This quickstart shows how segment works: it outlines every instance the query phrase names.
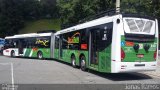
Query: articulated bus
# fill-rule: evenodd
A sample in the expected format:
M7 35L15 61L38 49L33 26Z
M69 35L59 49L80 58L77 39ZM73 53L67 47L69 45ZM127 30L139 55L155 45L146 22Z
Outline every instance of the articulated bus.
M82 70L91 69L99 72L110 73L132 72L141 71L146 71L155 70L156 68L157 63L158 39L158 24L157 19L151 17L145 16L139 16L130 14L118 14L116 15L110 16L106 16L95 19L75 26L59 31L53 34L51 41L50 48L50 50L48 46L48 51L50 51L49 56L48 57L60 60L69 63L71 63L73 67L79 66ZM46 49L43 53L39 48L36 48L36 50L35 54L30 54L34 52L34 47L32 47L28 49L33 52L27 55L29 55L29 57L40 57L37 55L39 55L37 51L41 52L41 57L45 57ZM10 50L8 49L3 51L6 52L4 53L8 52L8 55L12 55ZM24 48L23 53L27 53L26 48ZM23 54L23 56L28 56L24 54Z

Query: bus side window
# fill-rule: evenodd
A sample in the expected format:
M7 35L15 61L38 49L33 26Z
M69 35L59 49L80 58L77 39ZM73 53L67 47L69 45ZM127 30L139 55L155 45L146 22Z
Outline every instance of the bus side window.
M80 31L73 31L75 32L70 32L68 35L68 43L69 49L79 50L80 38L81 34Z
M82 30L81 31L81 36L80 34L81 38L80 39L81 43L86 43L87 42L87 38L86 40L87 36L88 36L86 31L84 30L86 29Z
M55 49L59 49L59 36L55 36Z
M99 43L97 47L98 47L98 51L101 51L108 47L111 43L112 41L112 35L113 27L113 23L108 23L104 25L102 25L99 29L100 33L99 34L98 43ZM97 35L97 37L98 37L98 36Z
M28 38L27 41L27 48L32 48L33 46L33 42L34 44L33 38Z
M64 49L68 49L68 44L67 40L68 36L67 33L66 33L62 35L62 48Z

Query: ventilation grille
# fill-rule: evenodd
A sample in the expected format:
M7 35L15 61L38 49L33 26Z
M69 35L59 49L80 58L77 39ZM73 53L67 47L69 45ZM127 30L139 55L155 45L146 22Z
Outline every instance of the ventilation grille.
M125 19L130 29L130 32L141 32L150 33L152 25L153 25L153 22L149 21L141 20L129 19Z

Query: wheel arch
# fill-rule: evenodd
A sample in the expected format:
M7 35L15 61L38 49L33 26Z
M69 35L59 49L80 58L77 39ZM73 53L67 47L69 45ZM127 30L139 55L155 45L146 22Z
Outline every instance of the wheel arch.
M42 55L42 59L44 59L43 52L40 50L38 50L37 53L37 58L39 58L39 53L43 54Z
M10 52L10 56L13 57L15 56L11 55L14 53L15 55L15 50L12 49Z
M73 55L76 59L76 57L74 53L71 53L70 57L71 59Z
M40 53L41 51L42 55L44 53L40 50L37 51L37 56L39 52Z
M86 58L85 54L83 53L82 52L79 56L79 65L80 67L81 57L84 56Z

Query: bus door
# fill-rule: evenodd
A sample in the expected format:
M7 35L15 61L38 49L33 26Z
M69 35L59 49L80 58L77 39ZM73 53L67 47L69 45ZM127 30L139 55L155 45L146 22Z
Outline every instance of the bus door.
M100 34L97 34L101 31L95 29L93 30L91 30L90 33L90 51L89 49L90 55L90 66L94 68L98 68L98 55L99 57L98 47L99 43L98 45L98 35Z
M97 70L98 68L98 70L102 69L101 70L105 68L110 65L111 55L111 47L112 37L112 33L113 23L112 22L110 23L101 25L93 27L94 28L90 30L90 46L89 44L90 48L89 50L90 60L89 58L90 62L90 66Z
M24 44L25 44L24 39L19 39L18 44L18 48L19 54L23 54Z

